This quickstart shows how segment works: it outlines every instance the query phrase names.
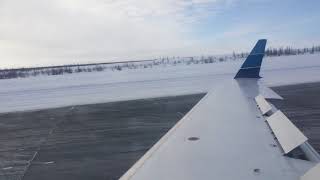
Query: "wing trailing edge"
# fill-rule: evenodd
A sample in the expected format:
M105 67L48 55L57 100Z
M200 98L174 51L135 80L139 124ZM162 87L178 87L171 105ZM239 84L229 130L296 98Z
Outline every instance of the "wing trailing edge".
M263 58L265 53L265 49L267 41L266 39L260 39L256 44L248 56L245 61L242 65L240 69L234 78L236 79L241 78L261 78L260 75L259 76L262 60Z

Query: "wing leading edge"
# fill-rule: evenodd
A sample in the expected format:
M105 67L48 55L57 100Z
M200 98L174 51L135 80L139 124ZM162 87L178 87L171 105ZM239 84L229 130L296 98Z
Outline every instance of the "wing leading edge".
M244 179L249 180L258 179L267 180L272 179L291 180L298 179L311 168L315 164L311 162L291 158L284 155L282 149L274 146L277 142L265 121L266 120L258 108L255 99L261 92L259 85L259 73L258 68L253 71L248 71L248 67L255 67L259 64L259 71L263 56L256 56L255 54L263 54L266 41L260 39L244 63L234 79L226 82L220 87L211 91L195 106L131 168L119 179L122 180L172 180L215 179L227 180Z

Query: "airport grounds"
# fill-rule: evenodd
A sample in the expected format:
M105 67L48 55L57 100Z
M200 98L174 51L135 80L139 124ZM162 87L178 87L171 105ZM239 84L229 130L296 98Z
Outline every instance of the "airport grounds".
M156 142L202 98L206 94L189 95L136 100L99 104L83 105L25 112L4 113L0 115L0 180L55 180L60 179L77 180L98 179L109 180L117 179L126 171ZM320 83L307 83L303 84L274 87L272 89L284 98L284 100L271 100L272 104L285 113L288 117L309 139L309 143L320 153Z

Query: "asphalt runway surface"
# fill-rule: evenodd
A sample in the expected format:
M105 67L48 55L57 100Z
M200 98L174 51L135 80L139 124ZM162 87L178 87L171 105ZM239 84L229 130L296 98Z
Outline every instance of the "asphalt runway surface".
M310 143L315 149L320 154L320 83L307 83L305 84L293 85L287 86L275 87L271 88L285 99L283 100L270 100L270 102L283 112L284 112L289 119L308 137Z
M138 100L90 105L85 105L28 112L20 112L0 114L0 180L56 180L60 179L75 180L110 180L117 179L179 120L205 95L203 94ZM283 111L309 138L312 145L320 153L320 83L312 83L297 85L272 88L286 99L282 101L276 100L271 102Z

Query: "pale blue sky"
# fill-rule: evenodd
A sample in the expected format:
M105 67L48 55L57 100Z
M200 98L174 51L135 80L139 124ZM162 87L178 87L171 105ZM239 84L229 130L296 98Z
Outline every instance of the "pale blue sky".
M251 45L253 40L254 41L259 38L265 38L269 39L269 45L276 46L285 46L287 45L299 47L306 46L310 46L313 44L319 44L320 40L319 34L320 24L319 18L320 14L319 8L320 6L320 1L283 0L279 1L264 0L262 1L240 1L231 6L226 8L218 13L209 17L204 21L200 21L198 26L193 27L193 34L195 39L199 39L212 45L219 43L225 44L229 48L239 49L233 45L238 45L244 42L245 48L250 48L246 45ZM222 48L222 51L228 51L228 48Z
M30 0L26 1L12 0L0 0L0 55L1 61L0 68L9 67L35 66L78 63L100 62L156 58L160 56L181 56L219 54L235 51L249 51L257 39L266 37L269 41L268 45L273 47L286 46L302 47L320 43L319 31L320 25L320 2L316 0L283 0L279 1L273 0L119 0Z

